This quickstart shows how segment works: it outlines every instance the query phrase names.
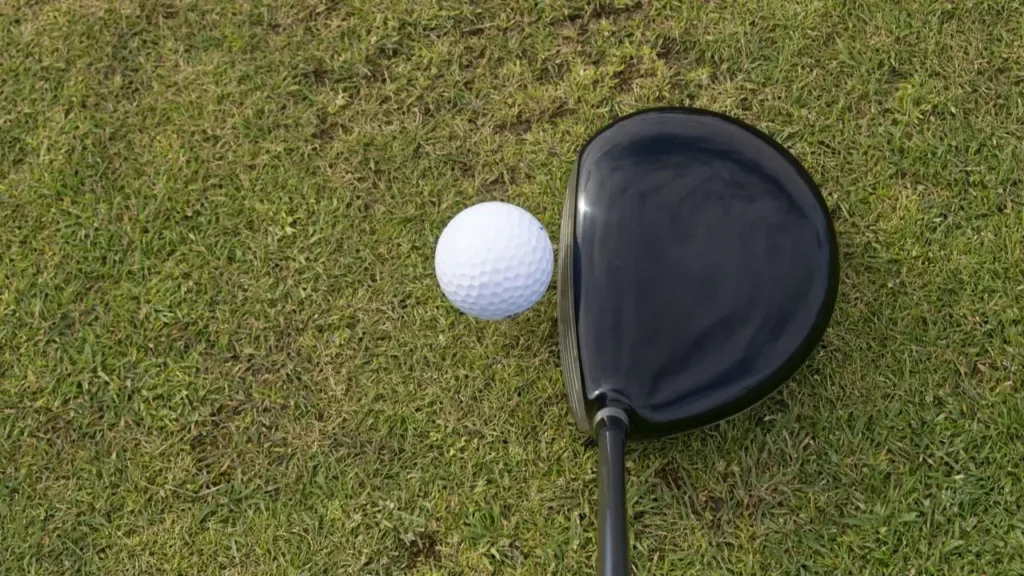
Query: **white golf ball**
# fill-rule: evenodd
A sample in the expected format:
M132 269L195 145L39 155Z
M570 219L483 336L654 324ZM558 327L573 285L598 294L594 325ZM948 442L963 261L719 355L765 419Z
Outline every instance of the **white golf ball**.
M518 314L533 306L541 297L549 285L553 269L553 247L545 229L537 219L522 208L502 202L485 202L466 209L454 217L444 229L438 241L435 256L435 272L443 293L460 310L472 316L487 320L498 320Z

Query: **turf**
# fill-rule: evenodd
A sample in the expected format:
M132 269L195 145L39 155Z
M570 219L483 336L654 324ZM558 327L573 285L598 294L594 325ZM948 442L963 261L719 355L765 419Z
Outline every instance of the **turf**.
M554 238L571 161L584 138L615 116L652 105L692 105L723 111L759 126L792 149L820 183L837 223L843 267L838 309L821 351L781 394L736 419L696 433L632 448L627 459L637 574L1024 574L1024 99L1024 4L1010 1L747 0L656 2L362 0L58 2L7 0L0 13L0 574L586 574L595 557L595 452L572 427L559 373L554 292L523 317L501 323L474 322L447 305L432 278L433 245L445 222L464 206L492 198L516 203L537 214Z

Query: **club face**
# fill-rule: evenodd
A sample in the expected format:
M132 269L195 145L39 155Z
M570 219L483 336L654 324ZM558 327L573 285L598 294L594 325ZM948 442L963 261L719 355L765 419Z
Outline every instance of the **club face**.
M800 164L774 141L752 128L721 115L690 109L655 109L622 118L595 135L581 150L566 192L559 257L559 322L563 372L571 410L580 430L590 431L595 413L606 406L622 408L630 417L631 436L660 435L703 426L743 411L776 389L797 370L821 339L835 303L838 281L837 247L832 223L819 191Z

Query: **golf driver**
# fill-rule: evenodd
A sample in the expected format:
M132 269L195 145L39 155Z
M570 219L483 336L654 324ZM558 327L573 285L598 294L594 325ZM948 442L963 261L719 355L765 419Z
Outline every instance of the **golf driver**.
M793 156L764 133L725 115L694 109L664 108L643 111L617 120L593 136L580 150L566 192L559 252L558 309L561 361L571 412L580 431L596 435L599 453L598 575L619 576L630 574L624 463L626 439L658 436L698 428L739 413L774 391L799 368L822 338L836 301L838 286L837 242L826 204L810 176Z

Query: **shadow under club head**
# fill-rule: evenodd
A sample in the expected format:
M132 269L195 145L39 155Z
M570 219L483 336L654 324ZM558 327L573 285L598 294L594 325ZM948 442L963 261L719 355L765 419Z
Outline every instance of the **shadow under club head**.
M558 290L559 336L563 371L572 414L580 430L593 433L595 415L604 408L620 409L628 416L630 436L654 436L701 427L743 411L774 391L799 368L819 342L831 317L838 290L837 242L829 213L818 188L797 160L770 137L743 123L720 114L695 109L663 108L642 111L615 121L592 137L581 149L568 185L560 239Z

